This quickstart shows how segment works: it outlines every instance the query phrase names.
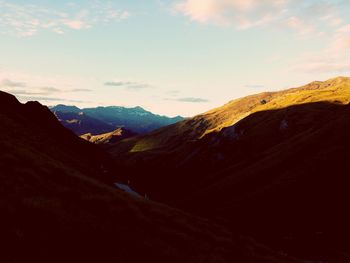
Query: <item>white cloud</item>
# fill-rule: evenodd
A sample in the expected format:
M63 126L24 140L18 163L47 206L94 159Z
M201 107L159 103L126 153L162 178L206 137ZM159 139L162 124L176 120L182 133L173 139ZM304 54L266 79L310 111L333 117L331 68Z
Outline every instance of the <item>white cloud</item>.
M326 0L313 1L307 0L175 0L173 7L174 13L179 13L191 19L192 21L204 24L212 24L226 26L231 26L237 29L246 29L261 26L272 25L276 27L280 27L292 29L302 34L308 34L312 32L319 34L326 27L337 27L345 21L338 15L349 7L349 2L341 1L334 2Z
M344 25L340 27L330 36L330 40L328 44L325 48L318 52L311 52L304 54L294 62L293 69L301 72L312 73L337 73L350 72L350 24L348 25Z
M89 28L90 26L84 22L79 20L67 20L63 22L66 26L72 29L78 30L86 28Z
M306 55L301 58L297 60L292 70L308 74L310 73L319 74L329 73L332 74L338 74L346 72L350 72L350 64L349 60L345 60L337 56L330 54L326 54L322 55L318 54L309 54L311 55Z
M278 13L282 12L286 2L285 0L186 0L175 3L174 7L175 11L179 12L188 17L194 21L202 23L210 23L227 26L232 25L239 29L251 27L268 23L270 20L274 19L274 15L278 15Z
M350 71L350 24L345 24L350 14L350 1L342 0L337 1L325 0L320 0L316 1L310 0L174 0L173 10L178 14L181 14L193 21L202 24L211 24L219 26L226 26L231 27L237 30L242 30L256 27L267 26L287 32L294 32L301 36L306 37L311 41L317 41L324 44L324 48L317 47L313 50L300 55L292 63L291 69L308 74L309 73L338 73Z
M30 74L22 72L17 72L1 70L0 73L0 88L5 90L10 91L14 89L24 89L30 92L40 92L44 91L49 92L69 92L80 87L86 87L91 80L83 78L74 78L57 75L53 75L49 76L37 74Z
M337 33L350 33L350 24L346 24L348 25L345 25L341 27L337 30Z
M9 1L0 1L0 8L1 12L0 21L0 33L5 34L23 37L27 37L35 35L43 31L49 31L58 34L63 34L69 31L88 29L103 24L108 24L120 21L126 19L130 16L130 13L124 10L119 9L116 5L111 2L91 1L81 5L75 4L62 5L62 9L59 10L48 7L30 4L14 4Z

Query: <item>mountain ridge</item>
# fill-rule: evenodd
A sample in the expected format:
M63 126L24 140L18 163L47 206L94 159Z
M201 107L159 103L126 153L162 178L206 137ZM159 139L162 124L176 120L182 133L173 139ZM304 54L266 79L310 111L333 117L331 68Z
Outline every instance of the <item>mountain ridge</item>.
M61 104L50 108L55 114L63 125L73 131L79 136L89 133L96 135L102 134L113 131L118 128L125 128L135 133L142 134L180 121L184 118L180 116L172 118L155 114L140 107L127 108L118 106L114 106L89 108L85 108L81 109L75 106L67 106Z
M0 172L1 185L0 189L1 233L0 241L3 245L2 259L6 262L21 262L25 261L46 262L82 261L87 262L113 261L134 262L144 261L161 262L230 262L234 261L249 262L300 262L300 261L267 248L251 239L233 235L229 229L205 219L141 198L132 197L110 186L113 178L108 178L109 174L121 173L108 165L110 161L107 154L98 147L79 138L62 126L48 108L36 102L19 103L14 96L0 92L0 131L2 135L0 139Z
M167 127L159 129L147 135L128 140L129 148L129 152L138 152L155 150L165 148L177 147L188 141L194 141L203 138L206 134L219 131L223 128L231 126L246 117L255 112L282 108L291 105L296 105L321 101L329 101L337 103L346 103L350 102L350 92L346 85L350 84L350 78L346 77L336 77L323 82L319 81L312 82L306 85L296 88L273 92L265 92L233 100L221 107L206 112Z

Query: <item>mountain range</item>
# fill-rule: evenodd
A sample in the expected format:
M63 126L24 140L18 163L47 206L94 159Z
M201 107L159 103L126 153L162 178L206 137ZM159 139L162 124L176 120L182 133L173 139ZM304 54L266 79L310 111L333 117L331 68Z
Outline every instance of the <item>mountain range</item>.
M173 124L184 119L183 117L179 116L173 118L157 115L145 110L141 107L129 108L114 106L107 107L87 108L81 109L75 106L58 105L50 108L50 109L56 116L62 124L62 125L71 130L76 134L80 136L86 134L97 135L114 131L118 128L124 128L134 133L143 134L171 124Z
M114 114L122 112L126 116L124 110L116 107L85 109L60 105L50 109L36 102L19 103L14 96L0 91L0 150L0 188L2 219L1 229L5 262L20 262L31 259L41 262L81 261L90 262L282 262L350 262L348 199L350 201L348 166L350 155L350 78L340 77L321 82L317 81L298 88L258 94L234 100L225 105L194 117L181 120L149 132L143 131L135 137L133 126L144 127L143 109L135 108L132 121L123 120L123 125L116 125ZM80 130L73 132L63 126L77 123ZM112 126L110 131L100 129L102 123Z
M19 103L15 97L0 91L0 118L1 122L0 155L0 195L1 223L0 227L2 248L1 259L5 262L132 262L148 261L153 262L230 262L234 261L247 262L300 262L277 251L273 251L249 238L232 233L231 230L212 221L151 201L145 198L132 196L113 187L116 174L120 173L110 156L98 147L78 137L62 126L48 108L36 102Z

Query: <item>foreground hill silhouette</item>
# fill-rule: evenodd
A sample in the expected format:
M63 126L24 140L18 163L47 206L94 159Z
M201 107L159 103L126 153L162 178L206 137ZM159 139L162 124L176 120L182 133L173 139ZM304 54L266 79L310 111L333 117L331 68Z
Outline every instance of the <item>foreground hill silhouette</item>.
M59 124L54 115L45 107L36 102L19 103L14 96L0 92L0 118L1 122L0 155L0 200L1 222L0 228L1 256L2 262L178 262L300 262L287 257L258 244L252 239L234 235L227 228L177 210L139 198L135 198L110 187L111 177L118 172L109 166L110 158L94 145L79 138Z
M147 135L125 140L110 150L117 157L114 161L130 169L128 174L137 190L144 192L154 198L203 215L226 219L233 229L252 235L276 248L309 260L331 262L350 262L350 249L348 238L350 234L349 217L346 207L350 199L348 171L350 156L350 79L342 77L323 82L314 82L300 88L273 93L264 93L236 100L222 107Z

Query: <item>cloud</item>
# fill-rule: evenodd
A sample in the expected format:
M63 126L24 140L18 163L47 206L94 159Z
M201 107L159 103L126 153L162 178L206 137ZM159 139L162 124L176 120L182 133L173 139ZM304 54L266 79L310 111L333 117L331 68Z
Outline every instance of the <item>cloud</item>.
M114 2L90 1L83 2L80 4L62 4L60 8L53 8L45 5L23 4L19 4L11 3L11 1L0 1L0 8L1 12L0 21L0 33L10 35L22 37L29 37L44 31L48 31L61 35L71 31L87 29L104 24L109 24L118 22L127 19L130 15L129 11L121 10Z
M79 100L63 99L65 98L53 97L35 96L22 96L27 94L15 94L15 95L19 95L17 97L20 101L25 102L30 101L49 102L60 102L79 103L87 103L88 101ZM28 95L32 95L30 94L28 94ZM33 95L35 95L34 93Z
M209 100L201 98L193 97L186 97L184 98L180 98L175 100L181 102L196 103L205 103L209 102Z
M107 86L113 86L117 87L124 86L132 84L132 82L128 82L116 81L117 82L113 81L108 81L110 82L105 82L104 85Z
M99 81L93 77L75 77L60 75L46 75L23 72L8 71L4 69L0 69L0 88L1 90L15 95L21 102L32 101L39 101L44 104L49 105L57 104L61 102L79 105L80 103L85 105L89 104L93 105L91 99L91 94L84 94L87 92L92 92L94 87L98 85ZM10 84L10 86L3 86L4 82L6 84Z
M7 91L8 92L10 92L14 94L25 95L45 95L53 93L62 92L62 91L63 90L52 87L34 87L24 82L16 81L9 79L3 79L0 83L0 87ZM18 89L18 88L22 88L23 89Z
M330 48L329 46L329 50L337 53L345 51L350 51L350 24L346 24L348 25L344 25L337 29L333 37L333 38Z
M61 92L62 90L52 87L44 87L40 88L41 90L46 92L49 93Z
M4 79L0 84L1 87L17 88L21 88L26 87L26 84L22 82L16 82L8 79Z
M179 95L180 94L180 90L177 90L173 89L175 90L170 90L166 93L169 95L175 97Z
M135 84L128 85L126 88L130 90L136 90L147 89L151 88L151 86L147 84L137 83L133 83Z
M262 89L266 86L263 85L255 84L249 84L244 86L247 88L252 89Z
M138 90L152 88L152 86L148 84L135 82L125 81L109 81L104 83L105 86L119 87L124 88L130 90Z
M48 76L24 73L22 72L18 72L4 71L0 70L0 87L3 91L19 95L50 95L55 94L55 96L59 94L66 97L79 97L80 93L92 92L92 89L86 88L91 86L93 81L96 81L92 78L74 78L56 75L52 76Z
M5 90L8 92L15 95L47 95L47 93L43 92L33 92L25 90Z
M70 92L89 92L93 91L90 89L79 88L75 89L71 89Z
M174 6L174 10L188 17L193 21L201 23L209 23L226 26L231 25L240 29L247 28L267 23L277 15L282 12L286 5L286 1L282 0L185 0L181 1L177 1Z
M0 87L4 89L4 91L11 93L15 95L48 95L53 93L62 92L60 89L58 89L51 87L47 87L37 88L28 86L28 84L20 82L16 82L11 80L4 80L3 82L2 80ZM18 88L22 88L23 89L18 89Z
M349 55L345 60L344 57L334 53L329 53L328 51L324 51L324 53L317 53L305 54L296 60L292 65L291 70L303 73L317 73L315 74L330 73L335 74L339 73L350 72L350 59Z
M91 27L86 23L82 21L76 20L68 20L63 22L66 26L72 29L78 30L86 28L87 28Z
M299 72L310 73L333 73L331 74L338 73L350 72L350 24L342 25L337 28L333 34L329 36L329 41L325 48L318 52L308 52L303 54L293 62L292 69Z
M322 30L326 27L332 27L341 24L343 21L340 14L349 7L349 1L338 1L334 2L326 0L313 1L307 0L177 0L173 2L173 11L186 17L195 22L203 24L212 24L222 26L229 26L239 30L247 29L256 27L272 25L276 27L283 27L283 29L290 29L302 34L306 34Z

